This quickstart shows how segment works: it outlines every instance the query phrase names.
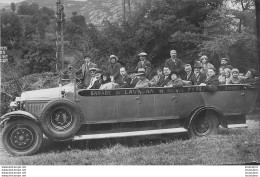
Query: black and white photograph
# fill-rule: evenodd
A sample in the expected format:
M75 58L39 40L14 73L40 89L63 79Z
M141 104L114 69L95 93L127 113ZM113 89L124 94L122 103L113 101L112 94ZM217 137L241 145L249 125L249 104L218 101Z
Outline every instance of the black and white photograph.
M52 176L46 167L50 166L55 172L54 176L74 176L79 166L83 170L96 166L103 175L119 176L118 166L124 167L120 176L130 176L130 172L138 174L134 167L149 171L140 173L140 176L183 176L191 173L194 166L200 169L193 175L208 176L223 176L220 166L227 172L223 175L232 176L258 177L260 161L260 7L260 0L0 0L0 71L1 99L0 124L0 159L1 177L29 177L30 167L39 167L34 176L38 173L47 176ZM177 165L182 173L172 173ZM165 167L169 173L158 172ZM112 170L101 170L109 165ZM64 173L56 172L59 166ZM208 169L202 171L201 166ZM240 171L232 168L240 167Z

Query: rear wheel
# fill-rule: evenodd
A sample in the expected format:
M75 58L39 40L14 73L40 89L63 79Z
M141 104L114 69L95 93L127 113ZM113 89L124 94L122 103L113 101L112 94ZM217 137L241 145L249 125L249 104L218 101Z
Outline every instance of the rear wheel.
M2 143L5 150L11 154L15 156L23 156L32 155L38 151L41 146L43 138L43 134L39 126L35 123L29 120L16 120L8 123L6 125L3 130L2 135Z
M219 133L218 132L219 126L219 122L218 118L215 114L211 113L203 112L199 114L192 122L189 129L189 133L191 137L197 137L206 136Z

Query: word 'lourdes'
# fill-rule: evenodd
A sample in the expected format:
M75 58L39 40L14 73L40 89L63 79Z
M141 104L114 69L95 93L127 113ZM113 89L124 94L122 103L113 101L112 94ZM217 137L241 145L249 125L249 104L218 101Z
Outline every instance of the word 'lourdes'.
M202 92L206 92L205 87L199 86L191 86L191 87L171 88L151 88L131 89L125 89L105 90L79 90L78 94L81 96L111 96L130 95L143 95L158 94L183 93ZM218 91L232 91L243 90L245 89L245 85L224 85L218 87Z

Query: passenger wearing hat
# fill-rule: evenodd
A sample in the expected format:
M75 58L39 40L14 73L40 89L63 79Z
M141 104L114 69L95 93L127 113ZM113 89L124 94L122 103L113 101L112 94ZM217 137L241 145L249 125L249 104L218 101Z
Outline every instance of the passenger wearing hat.
M234 68L233 70L232 68L231 75L230 79L228 79L227 84L240 84L241 82L241 78L239 76L239 70L236 68Z
M196 77L192 80L194 85L199 85L204 82L205 82L206 78L206 74L201 73L201 70L202 66L200 62L196 61L195 60L194 67L194 77Z
M131 79L131 80L129 84L129 88L135 88L136 85L139 80L140 79L136 76L136 72L133 70L132 70L128 72Z
M231 70L234 68L230 65L228 65L229 59L227 58L221 58L220 61L221 66L225 68L223 69L228 68Z
M205 74L207 74L208 69L214 69L215 68L210 62L209 64L209 60L207 56L206 55L202 55L199 60L202 66L201 72Z
M101 76L102 78L102 71L101 70L97 70L95 76L95 81L92 87L88 88L91 89L99 89L102 83Z
M169 68L171 71L175 71L181 75L185 74L184 73L184 65L185 65L182 60L177 58L177 51L175 50L171 50L170 53L171 58L167 59L165 63L165 66Z
M163 79L164 74L163 76L163 72L161 68L159 68L155 71L157 71L157 75L154 76L153 79L152 78L149 82L149 84L152 88L152 86L157 86L157 85L161 79L162 77Z
M96 64L91 62L91 60L90 56L87 55L85 56L84 57L85 62L77 72L76 70L76 74L80 74L82 75L81 79L85 86L86 87L88 87L90 83L91 77L91 75L89 71L90 68L96 68L97 66Z
M207 77L205 81L206 82L201 83L200 86L205 86L205 90L210 92L214 92L217 91L218 86L220 83L217 76L215 74L215 70L211 68L208 69Z
M139 61L135 69L137 71L139 70L137 69L144 68L145 70L145 76L148 78L150 74L151 70L151 64L147 59L147 54L144 52L140 53L137 55L139 56L141 61Z
M178 87L182 87L184 85L182 81L178 72L176 71L172 71L169 76L170 80L164 87L176 87L174 88Z
M120 74L120 72L121 64L116 61L118 61L118 57L114 56L116 55L111 55L109 59L108 71L110 75L111 81L114 82L119 78Z
M89 89L94 85L94 84L96 80L96 71L99 69L95 68L90 68L89 71L91 75L90 83L88 87L86 88Z
M149 87L149 81L146 77L145 69L144 68L140 68L139 70L138 68L138 73L135 75L139 77L139 80L136 85L135 88L145 88Z

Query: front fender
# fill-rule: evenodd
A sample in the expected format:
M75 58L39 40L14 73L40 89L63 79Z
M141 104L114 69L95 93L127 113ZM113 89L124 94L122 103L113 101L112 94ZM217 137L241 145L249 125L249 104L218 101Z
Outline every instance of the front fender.
M10 112L2 116L1 115L0 122L0 126L5 122L10 120L19 119L23 118L31 120L38 124L39 123L38 121L38 117L35 115L34 115L31 113L24 111L18 110L20 111L16 111Z

